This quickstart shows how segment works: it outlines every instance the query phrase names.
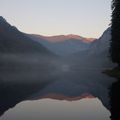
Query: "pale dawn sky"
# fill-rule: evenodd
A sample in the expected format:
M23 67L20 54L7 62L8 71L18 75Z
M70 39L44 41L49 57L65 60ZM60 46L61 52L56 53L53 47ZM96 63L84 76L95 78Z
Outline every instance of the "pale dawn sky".
M0 0L0 16L2 16L10 23L15 26L20 30L27 33L31 33L45 35L51 35L70 34L77 34L86 37L100 37L103 32L108 26L110 22L111 17L111 0Z

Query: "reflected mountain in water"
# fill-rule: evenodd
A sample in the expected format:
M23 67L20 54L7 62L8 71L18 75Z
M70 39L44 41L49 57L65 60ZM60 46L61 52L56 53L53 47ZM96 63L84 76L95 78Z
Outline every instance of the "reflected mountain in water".
M58 59L46 58L42 61L42 59L38 58L39 64L35 62L34 61L35 57L32 57L30 60L26 59L26 63L24 59L24 65L20 60L15 62L17 64L13 64L14 67L8 67L11 66L11 62L7 64L8 65L0 69L0 100L0 115L1 115L10 108L14 107L17 104L22 101L27 100L35 100L45 98L49 98L61 100L73 101L87 97L90 98L96 97L100 99L106 108L110 109L109 102L109 92L108 88L115 80L101 73L101 69L95 70L97 69L78 69L81 67L77 63L73 65L69 64L67 61ZM29 58L28 56L25 58Z

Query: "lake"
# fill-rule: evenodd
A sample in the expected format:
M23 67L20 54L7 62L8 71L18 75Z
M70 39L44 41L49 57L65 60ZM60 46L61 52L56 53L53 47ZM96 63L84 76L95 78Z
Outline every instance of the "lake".
M96 120L110 120L110 111L109 113L110 108L109 101L110 101L109 94L109 88L115 80L109 77L102 73L103 68L92 68L82 67L76 64L70 64L66 62L60 62L48 61L54 65L48 66L44 63L46 67L39 67L42 65L36 64L30 66L28 62L25 66L13 67L5 67L0 70L0 80L1 78L0 85L0 120L40 120L38 119L45 120L51 119L54 120L91 120L89 119Z

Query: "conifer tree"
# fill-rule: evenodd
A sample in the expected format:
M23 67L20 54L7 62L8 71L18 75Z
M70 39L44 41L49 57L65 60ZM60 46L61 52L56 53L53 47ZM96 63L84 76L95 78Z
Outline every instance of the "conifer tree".
M118 64L120 68L120 0L112 0L112 18L111 22L112 20L111 33L112 37L111 42L111 46L110 50L111 58L113 62Z

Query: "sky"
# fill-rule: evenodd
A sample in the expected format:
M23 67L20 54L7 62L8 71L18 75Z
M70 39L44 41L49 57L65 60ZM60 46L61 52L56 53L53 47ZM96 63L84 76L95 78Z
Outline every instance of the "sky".
M110 23L111 17L111 0L0 0L0 16L2 16L11 24L17 27L20 31L28 33L44 35L49 36L58 35L75 34L86 37L90 37L99 38L102 34L108 27Z

